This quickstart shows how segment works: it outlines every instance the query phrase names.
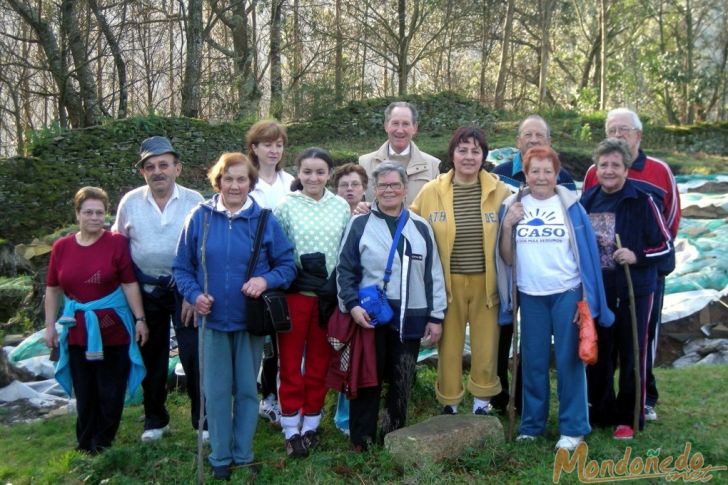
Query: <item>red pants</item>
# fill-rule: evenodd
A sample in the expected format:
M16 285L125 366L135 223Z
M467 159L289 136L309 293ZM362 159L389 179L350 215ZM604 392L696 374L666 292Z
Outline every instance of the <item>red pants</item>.
M278 394L281 411L284 416L291 416L303 411L304 416L319 414L323 407L327 390L325 380L331 355L331 349L327 339L326 329L319 326L318 309L318 297L297 293L286 295L292 322L292 328L290 332L278 334L279 356L280 361Z

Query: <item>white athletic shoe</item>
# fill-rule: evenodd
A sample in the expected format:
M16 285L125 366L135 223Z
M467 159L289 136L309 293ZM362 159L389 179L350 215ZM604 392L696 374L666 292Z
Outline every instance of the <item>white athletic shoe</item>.
M270 422L270 423L280 425L280 420L281 414L279 404L272 394L260 401L259 406L259 415L264 419Z
M655 408L652 406L646 405L645 408L645 420L648 421L657 421L658 417Z
M145 430L141 436L141 442L150 442L160 440L162 437L170 432L168 424L166 427Z
M555 449L565 449L568 451L574 451L579 444L583 441L583 436L571 436L561 435L560 440L555 444Z

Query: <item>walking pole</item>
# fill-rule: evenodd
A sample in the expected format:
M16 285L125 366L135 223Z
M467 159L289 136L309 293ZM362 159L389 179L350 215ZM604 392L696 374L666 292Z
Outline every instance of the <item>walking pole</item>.
M641 387L640 366L639 368L640 358L639 360L640 352L638 338L637 322L634 291L629 266L626 262L622 264L624 268L628 287L630 310L630 314L632 326L632 332L634 369L635 389L635 398L633 416L633 432L637 433L639 425L639 418L642 411ZM618 248L622 248L620 236L616 233L616 242Z
M204 383L204 339L207 316L202 314L201 323L201 329L198 335L198 357L199 379L199 399L200 403L198 424L197 449L197 480L198 484L204 484L203 445L203 438L204 426L206 418L205 408ZM208 292L208 274L206 264L206 244L209 226L208 219L208 212L205 210L203 228L203 235L201 247L201 266L203 273L203 292L206 296Z
M517 386L517 372L519 361L519 352L518 323L517 319L518 307L517 273L516 266L516 226L514 225L512 232L512 239L511 243L512 253L512 265L511 269L512 283L511 293L512 303L512 312L513 328L512 339L513 357L511 365L511 381L508 406L508 416L509 420L508 429L508 441L512 443L515 426L516 411L515 406L515 397ZM523 187L520 187L516 198L516 202L520 202L523 192Z

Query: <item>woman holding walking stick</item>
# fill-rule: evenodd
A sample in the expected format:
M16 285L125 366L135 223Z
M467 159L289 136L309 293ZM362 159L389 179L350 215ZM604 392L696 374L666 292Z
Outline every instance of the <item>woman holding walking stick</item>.
M224 153L209 171L208 177L218 194L200 205L190 214L181 235L174 264L174 275L180 290L188 301L194 302L196 313L207 318L205 333L200 336L204 343L201 362L209 425L211 452L209 458L215 479L229 480L233 466L244 466L253 464L252 443L258 416L257 381L264 338L247 333L246 318L246 298L258 298L266 289L287 288L295 276L295 266L292 246L275 218L268 219L263 235L259 258L250 279L245 281L253 243L261 213L261 207L248 195L257 182L257 170L243 153ZM211 276L208 280L208 292L204 292L205 270Z
M597 426L616 426L613 437L617 439L632 439L635 433L634 422L642 429L644 422L643 410L645 397L644 374L646 362L647 327L657 280L657 264L670 253L671 237L658 208L650 195L637 188L627 177L631 155L625 142L618 139L606 139L596 147L593 157L599 184L582 194L581 202L588 214L597 237L603 278L609 307L616 316L615 325L610 328L597 328L599 362L587 368L591 422ZM619 388L616 398L613 386L616 354L619 364ZM632 325L636 326L639 350L634 350ZM633 295L629 295L627 274L631 274ZM634 366L636 361L639 368L639 382L635 377ZM634 301L634 320L630 313L630 300ZM629 265L628 273L618 266ZM634 416L636 407L640 416ZM639 400L639 407L635 406L635 400Z
M612 324L613 316L606 306L595 239L587 215L572 192L555 184L560 167L558 155L549 147L533 147L522 159L528 187L519 203L514 195L506 199L500 213L499 249L497 253L498 287L501 300L501 324L512 319L511 283L508 279L512 263L516 260L516 282L521 313L521 338L523 386L522 417L518 441L531 441L545 432L549 403L549 367L551 340L553 335L558 381L560 438L555 447L573 450L591 430L588 418L585 366L578 354L579 327L576 323L577 303L585 298L594 318L599 317L602 324Z

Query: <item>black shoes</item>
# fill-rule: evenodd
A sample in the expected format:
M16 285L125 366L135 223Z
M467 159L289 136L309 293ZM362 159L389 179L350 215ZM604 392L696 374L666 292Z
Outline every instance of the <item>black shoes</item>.
M230 481L231 477L231 473L232 473L230 465L222 465L220 466L212 466L213 477L218 480Z
M289 458L304 458L308 457L309 453L307 448L301 435L299 434L294 434L291 438L286 440L286 453Z
M456 415L457 413L452 406L448 405L447 405L443 407L443 409L441 413L443 415Z
M317 431L313 430L309 430L304 433L302 438L304 446L309 450L314 449L319 445L320 441Z

